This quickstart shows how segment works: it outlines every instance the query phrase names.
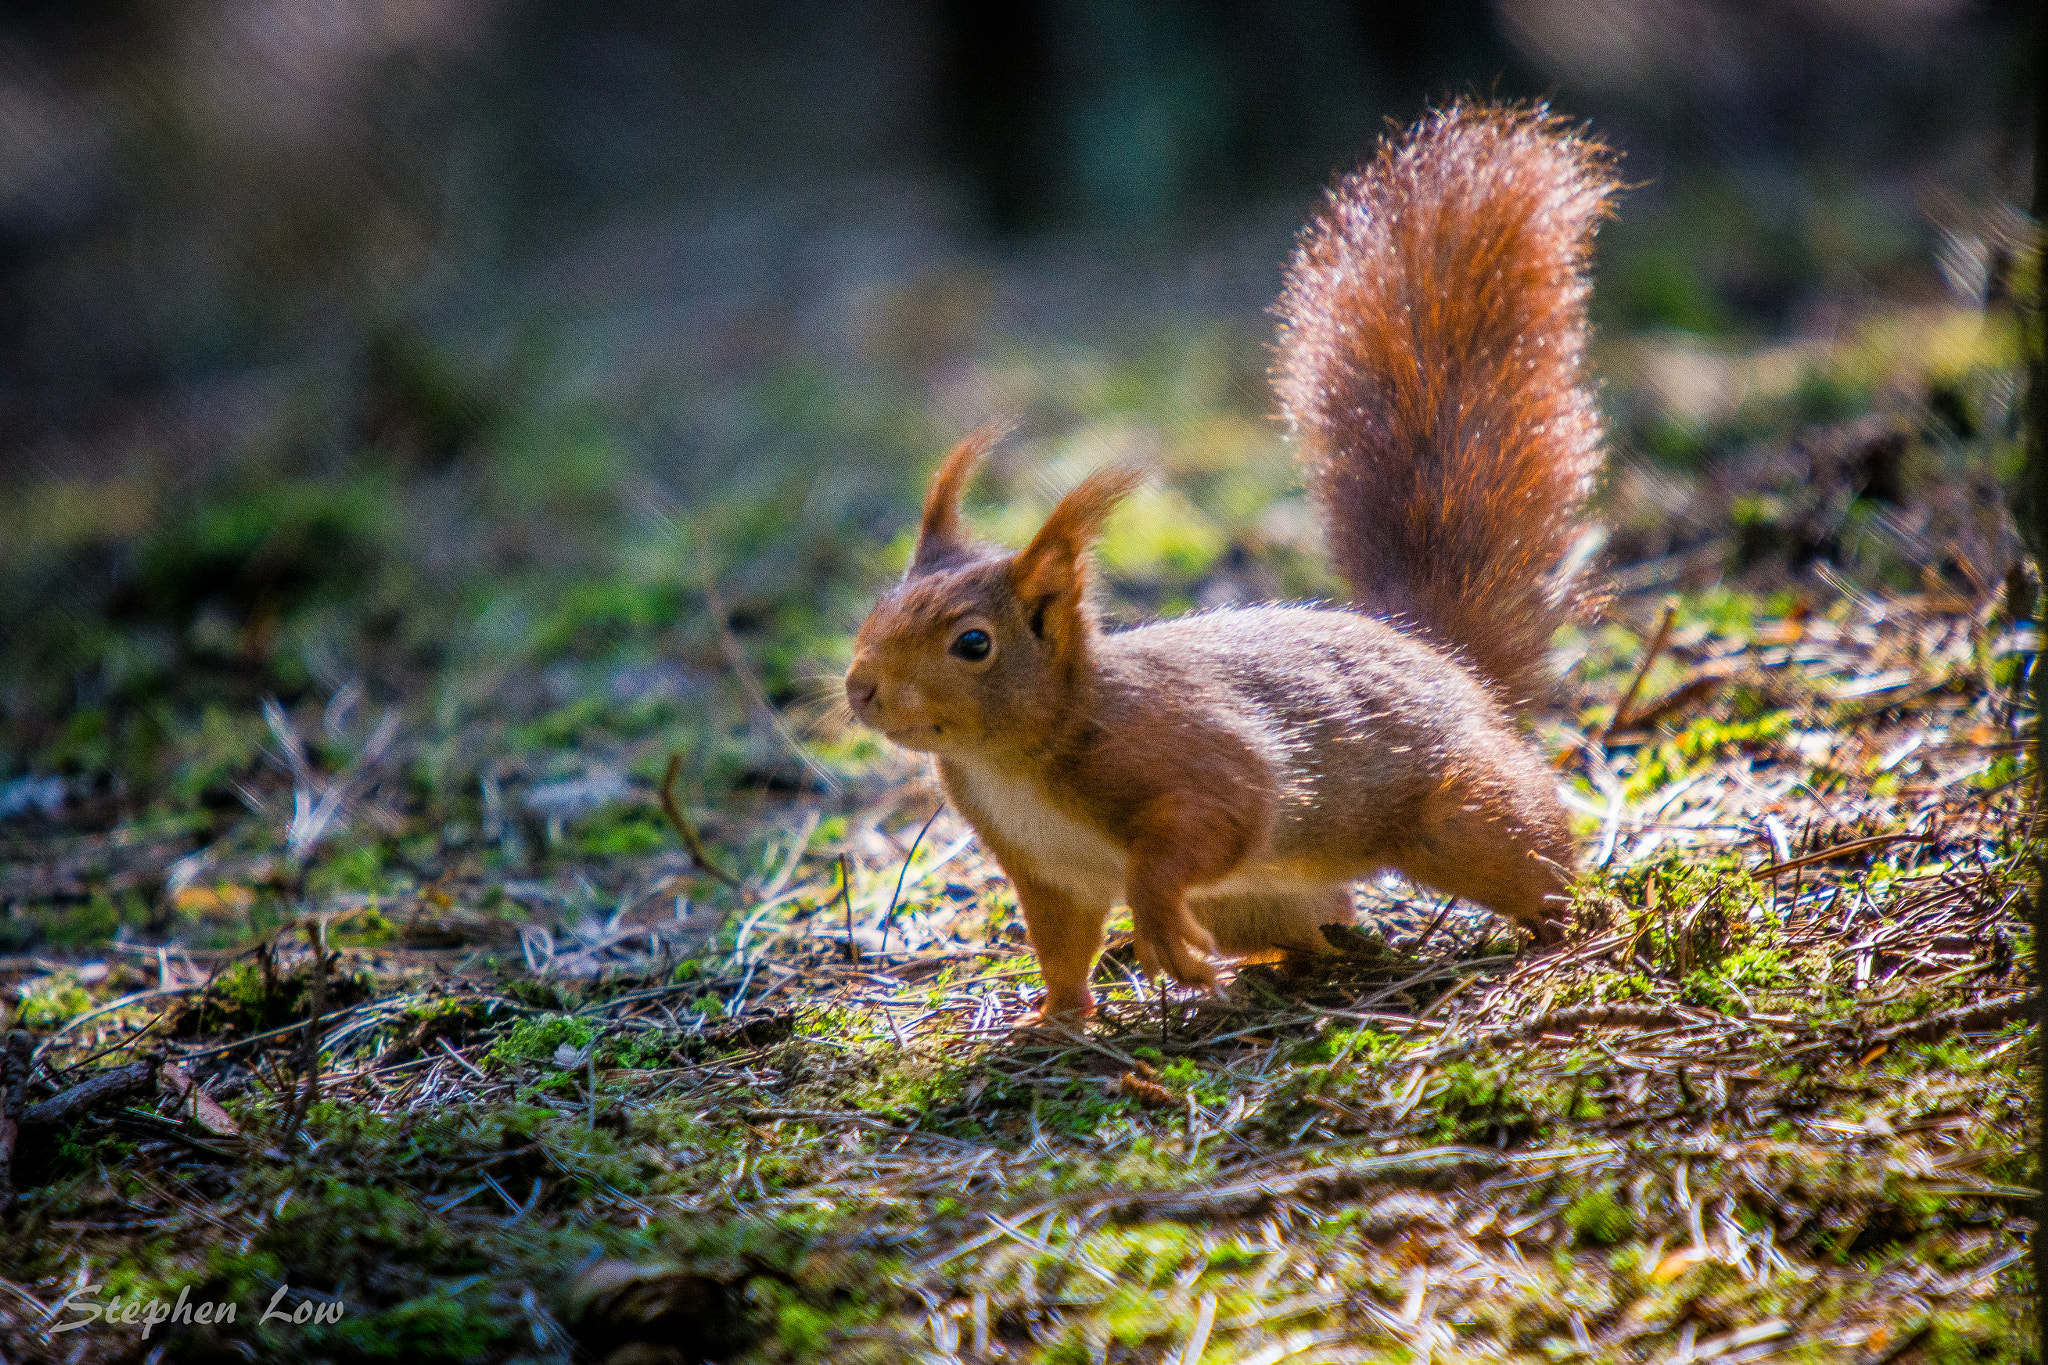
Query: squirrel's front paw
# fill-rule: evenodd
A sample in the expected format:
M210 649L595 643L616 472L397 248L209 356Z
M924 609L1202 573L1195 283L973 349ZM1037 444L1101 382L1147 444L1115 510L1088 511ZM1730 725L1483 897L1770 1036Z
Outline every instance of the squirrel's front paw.
M1168 975L1182 985L1213 988L1217 982L1218 968L1205 955L1217 951L1213 937L1190 917L1184 917L1184 924L1176 930L1161 934L1147 934L1141 927L1136 937L1136 946L1141 965L1148 976Z
M1084 986L1079 992L1050 990L1041 1000L1038 1008L1022 1016L1015 1026L1018 1030L1030 1030L1054 1024L1077 1025L1093 1017L1096 1012L1095 1002L1091 991Z

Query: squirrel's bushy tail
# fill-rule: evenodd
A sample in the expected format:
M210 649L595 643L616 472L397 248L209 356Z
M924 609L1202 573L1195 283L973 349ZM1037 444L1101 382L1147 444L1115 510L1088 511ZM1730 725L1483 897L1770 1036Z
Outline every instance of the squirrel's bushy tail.
M1576 605L1576 591L1558 572L1581 532L1581 507L1603 457L1596 401L1582 372L1591 239L1618 188L1608 152L1542 109L1457 104L1429 117L1336 187L1298 242L1280 299L1276 389L1327 524L1332 556L1363 609L1407 620L1462 655L1516 703L1538 691L1548 639Z

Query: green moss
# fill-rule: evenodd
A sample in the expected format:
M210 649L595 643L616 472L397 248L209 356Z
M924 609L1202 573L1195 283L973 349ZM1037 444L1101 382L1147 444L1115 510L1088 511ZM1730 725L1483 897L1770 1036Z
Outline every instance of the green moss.
M1606 305L1619 309L1634 325L1709 334L1727 331L1734 320L1702 267L1702 256L1696 249L1672 245L1625 255L1601 282Z
M1795 718L1789 711L1776 711L1749 719L1725 720L1710 716L1697 718L1675 737L1638 758L1636 770L1623 785L1630 802L1640 801L1707 762L1717 760L1729 749L1770 752L1793 728Z
M330 927L329 942L337 947L358 947L388 943L398 937L398 929L377 907L372 906Z
M559 1048L566 1046L578 1051L588 1047L597 1033L591 1021L567 1015L550 1014L519 1020L508 1033L493 1046L492 1055L506 1062L541 1063L552 1064Z
M1223 536L1184 494L1172 489L1144 489L1125 500L1109 520L1100 548L1103 563L1113 573L1126 578L1145 580L1189 580L1206 571L1226 544Z
M575 823L571 836L575 851L589 857L602 858L642 856L662 850L674 844L674 836L658 817L616 806Z
M590 658L626 641L650 638L676 624L682 608L681 590L672 583L640 584L607 579L573 585L561 594L554 611L534 626L529 646L536 657L544 659L571 654Z
M435 478L465 509L456 538L385 450L383 472L290 484L278 507L257 506L261 471L119 521L119 498L67 489L52 526L0 541L0 582L29 613L0 642L0 749L21 772L77 774L68 790L125 823L61 844L9 823L10 862L82 865L86 888L203 847L212 867L168 908L122 892L15 903L0 924L0 949L95 952L121 924L239 951L265 928L367 893L382 906L332 924L331 942L384 949L416 881L479 941L432 964L381 950L380 1004L332 1027L345 1099L315 1105L292 1152L277 1158L308 980L240 959L167 1023L182 1050L287 1032L202 1058L244 1089L226 1102L253 1142L238 1164L139 1137L144 1115L115 1107L21 1154L24 1284L62 1284L83 1265L129 1292L191 1284L258 1306L285 1280L347 1301L342 1322L175 1345L194 1358L505 1359L565 1353L545 1332L565 1279L598 1254L679 1264L719 1285L752 1361L888 1361L934 1350L981 1305L1000 1357L1173 1359L1211 1295L1210 1360L1242 1358L1309 1330L1394 1360L1414 1347L1362 1305L1398 1312L1422 1263L1440 1354L1569 1359L1582 1326L1607 1350L1651 1360L1776 1315L1820 1341L1929 1267L1966 1276L2012 1248L2013 1200L1970 1195L1970 1181L2031 1187L2026 1049L1968 1035L1899 1048L1866 1066L1831 1042L1772 1069L1772 1035L1844 1036L1960 1003L1994 967L1930 987L1904 967L1857 995L1838 943L1814 943L1812 885L1831 880L1888 907L1933 888L1901 859L1813 867L1802 904L1745 876L1756 842L1582 875L1583 954L1519 963L1435 1017L1450 1033L1310 1017L1303 1001L1347 1011L1415 969L1382 963L1336 985L1245 970L1229 1001L1179 999L1169 1027L1109 969L1084 1045L964 1030L978 1000L1012 1011L1040 980L1014 938L1015 891L993 882L949 957L819 977L783 944L747 985L712 944L666 973L656 959L593 982L534 979L508 944L525 881L599 916L659 885L716 921L742 899L692 874L651 806L623 801L541 835L521 793L602 762L648 789L683 751L694 810L733 864L755 873L794 803L827 810L814 852L854 855L857 903L873 908L872 803L899 781L892 752L858 729L813 740L812 759L854 781L823 798L761 725L729 647L804 735L850 655L850 628L907 556L920 478L953 429L915 394L810 367L696 401L687 478L654 469L613 413L557 396L486 413L489 438ZM1280 437L1261 412L1262 342L1233 333L1109 348L962 347L975 378L1031 419L973 492L976 523L1017 544L1047 510L1037 490L1117 459L1150 460L1161 481L1122 509L1103 549L1105 600L1132 619L1233 593L1304 597L1338 592ZM1868 698L1829 711L1813 668L1778 662L1792 615L1854 628L1808 573L1778 575L1830 490L1771 478L1730 484L1731 507L1689 492L1682 543L1738 545L1728 585L1687 593L1640 703L1770 638L1721 692L1605 749L1638 805L1724 764L1803 778L1838 810L1925 776L1814 769L1799 733L1835 721L1876 741ZM1761 358L1727 341L1696 356L1750 395L1733 413L1680 414L1622 390L1615 421L1639 446L1686 463L1835 447L1800 416L1831 421L1929 389L1899 462L1905 484L1968 489L2010 467L2010 329L1971 314L1954 337L1909 330ZM1765 1040L1747 1056L1641 1074L1617 1063L1630 1031L1509 1040L1414 1068L1447 1042L1582 1003L1627 1000L1725 1011L1718 1036ZM385 699L399 706L408 762L344 815L300 882L277 848L293 795L258 702L276 693L322 773L348 770ZM1676 327L1723 327L1696 295L1729 270L1774 270L1848 221L1833 205L1731 266L1730 205L1707 195L1694 253L1653 251L1616 270L1622 308ZM2021 637L1998 622L1915 708L2005 721ZM2024 1286L2009 1269L1971 1310L1937 1314L1919 1351L1938 1359L2014 1358ZM1692 1234L1674 1187L1681 1147L1690 1200L1773 1242L1794 1271L1659 1265ZM1641 662L1648 633L1609 619L1571 632L1589 734ZM436 359L397 355L381 383L426 433L476 431ZM1820 552L1869 587L1905 563L1867 496ZM805 1005L787 1039L709 1054L698 1027L755 1023L768 992ZM121 990L58 976L29 988L25 1023L47 1029ZM1446 1299L1435 1281L1470 1248L1514 1266L1474 1298ZM1132 1056L1195 1105L1151 1106L1121 1091ZM1485 1149L1450 1168L1373 1165L1443 1143ZM838 915L809 861L791 915ZM652 471L675 495L655 517L620 496ZM2018 759L1987 748L1979 795L2024 775ZM432 1102L366 1106L432 1076ZM111 574L119 609L73 605ZM333 680L360 674L374 703L350 702ZM1948 849L1920 872L1976 875ZM1423 1008L1420 986L1370 1007ZM554 1058L596 1043L592 1071Z
M1998 790L2013 785L2025 771L2028 765L2022 755L2006 754L1995 757L1979 772L1971 775L1967 780L1967 784L1972 790L1985 791Z
M388 1307L342 1318L337 1324L270 1328L276 1349L324 1351L342 1359L469 1362L532 1342L532 1327L507 1313L507 1305L493 1302L490 1295L474 1285L458 1297L440 1291Z
M225 1033L229 1035L266 1032L303 1020L311 1009L312 980L309 966L281 972L263 961L235 963L220 972L202 995L184 1005L173 1021L174 1031L183 1035ZM325 1005L329 1011L339 1010L369 997L377 989L375 979L365 971L332 972L325 985Z
M1192 1096L1205 1106L1223 1103L1228 1097L1227 1085L1213 1072L1189 1058L1182 1058L1160 1069L1162 1082L1175 1089Z
M1563 1216L1566 1225L1580 1242L1609 1246L1622 1242L1634 1235L1636 1227L1634 1216L1627 1204L1618 1199L1612 1186L1603 1184L1581 1194L1566 1207Z
M29 984L22 992L16 1018L21 1027L39 1030L53 1029L70 1019L91 1009L94 1004L93 996L78 983L74 973L57 972Z
M607 1063L621 1067L642 1069L667 1065L678 1055L678 1049L688 1041L684 1036L658 1030L632 1034L600 1050Z
M309 872L307 880L308 889L318 892L348 891L359 892L375 892L395 889L400 880L387 871L386 853L379 844L370 843L337 853L327 858Z

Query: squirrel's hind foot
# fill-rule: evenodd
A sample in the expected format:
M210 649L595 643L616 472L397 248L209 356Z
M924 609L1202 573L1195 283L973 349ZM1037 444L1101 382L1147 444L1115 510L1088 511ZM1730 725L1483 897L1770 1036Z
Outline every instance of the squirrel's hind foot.
M1217 964L1204 957L1199 949L1184 939L1169 939L1165 945L1157 945L1141 935L1136 942L1141 968L1148 980L1166 975L1179 985L1214 990L1218 987L1219 971Z

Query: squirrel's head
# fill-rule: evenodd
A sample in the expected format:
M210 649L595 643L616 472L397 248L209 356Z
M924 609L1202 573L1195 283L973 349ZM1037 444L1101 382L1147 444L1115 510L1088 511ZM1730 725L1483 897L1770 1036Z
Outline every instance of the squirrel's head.
M1138 481L1135 471L1113 468L1092 475L1063 498L1026 549L1013 555L971 538L960 515L960 498L975 468L1000 433L985 427L957 446L934 476L927 493L916 550L902 582L875 607L858 632L845 690L855 717L897 743L916 750L964 754L1012 745L1049 730L1085 665L1096 623L1086 598L1087 554L1111 509Z

